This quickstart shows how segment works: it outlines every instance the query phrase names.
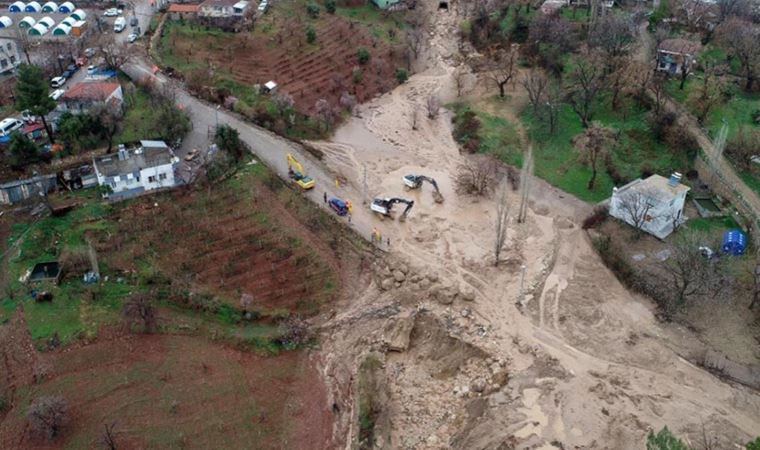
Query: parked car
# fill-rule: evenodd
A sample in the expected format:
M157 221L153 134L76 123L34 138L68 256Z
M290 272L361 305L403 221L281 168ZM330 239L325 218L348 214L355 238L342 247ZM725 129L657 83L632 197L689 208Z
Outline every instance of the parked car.
M80 67L76 64L71 64L67 66L67 71L71 72L72 74L77 72L79 68Z
M56 101L65 93L65 90L63 89L56 89L49 94L49 97Z
M131 43L135 42L138 38L138 35L135 33L131 33L128 37L128 42Z
M85 49L84 53L86 57L91 58L95 55L96 51L94 48L89 48Z
M130 23L129 21L131 27L134 27L138 25L139 23L138 18L134 16L132 18L131 16Z
M185 161L189 161L187 162L194 160L199 154L199 153L198 149L193 149L184 157Z
M114 25L114 31L115 33L119 33L123 31L126 27L126 19L123 17L119 17L115 20Z
M87 69L87 75L94 75L96 72L97 74L98 68L94 65L89 65Z
M62 73L61 77L67 80L73 75L73 72L67 70Z
M22 128L24 124L22 121L16 118L7 118L0 121L0 137L6 138L6 143L11 133L18 130Z
M262 13L264 13L267 11L268 7L268 2L265 0L264 0L259 4L258 9L258 11Z
M115 8L110 8L106 10L103 15L107 17L115 17L119 15L119 11Z
M51 86L56 89L62 87L65 83L67 78L60 76L59 77L55 77L51 79Z

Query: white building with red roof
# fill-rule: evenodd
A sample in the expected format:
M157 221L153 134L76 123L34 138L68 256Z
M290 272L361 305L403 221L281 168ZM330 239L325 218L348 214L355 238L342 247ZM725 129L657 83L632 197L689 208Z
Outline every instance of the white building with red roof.
M74 114L85 113L90 111L93 107L105 104L112 108L123 108L123 91L119 83L111 81L90 81L76 84L65 92L60 99L60 109Z

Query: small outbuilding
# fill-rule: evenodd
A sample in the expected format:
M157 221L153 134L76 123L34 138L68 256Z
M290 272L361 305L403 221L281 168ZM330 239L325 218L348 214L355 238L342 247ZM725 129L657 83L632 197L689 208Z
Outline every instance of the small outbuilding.
M47 28L52 28L55 26L55 22L52 18L48 17L44 17L40 19L39 19L37 23L38 24L42 24Z
M18 27L23 29L28 28L30 28L36 25L36 20L30 16L25 16L19 23Z
M75 36L80 36L83 34L87 27L87 22L83 21L77 21L73 24L71 32Z
M11 27L13 23L13 21L7 16L1 16L0 19L0 29L5 28Z
M51 1L49 1L43 5L42 10L43 13L54 13L58 12L58 6L55 2Z
M65 14L69 14L75 11L75 7L73 3L69 2L65 2L58 7L58 12L61 13Z
M64 18L61 22L61 24L65 24L69 26L69 27L73 27L77 20L69 16L69 17Z
M71 27L65 23L62 22L57 26L53 29L53 33L51 33L55 36L66 36L70 34L71 32Z
M25 12L33 13L37 13L41 12L42 8L40 4L39 3L35 1L31 1L30 3L26 4L26 6L24 9Z
M724 233L721 249L723 253L734 256L744 255L747 247L747 235L739 229L733 229L735 230L730 230Z
M79 21L83 21L85 20L87 15L85 11L81 9L78 9L72 13L71 16Z
M51 261L49 262L44 262L36 264L32 269L28 278L28 282L32 283L39 282L51 282L56 284L59 282L61 275L61 268L59 262L55 261Z
M9 6L9 12L14 13L19 13L24 11L26 6L23 2L19 1L16 1Z
M47 34L49 30L49 28L42 24L37 24L30 28L29 29L28 34L34 36L41 36Z

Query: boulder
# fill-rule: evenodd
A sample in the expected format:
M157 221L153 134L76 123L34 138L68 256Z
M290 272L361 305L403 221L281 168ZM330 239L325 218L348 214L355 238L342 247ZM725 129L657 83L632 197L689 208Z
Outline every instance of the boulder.
M402 282L406 279L406 275L401 271L399 270L397 270L393 272L393 276L396 281L398 282Z
M428 290L430 288L431 284L431 283L427 278L423 278L419 281L419 285L420 289L424 290Z
M452 304L454 300L454 296L450 290L440 288L435 290L434 295L435 299L439 303L443 305L448 305Z
M387 344L388 351L401 352L405 351L408 349L410 341L410 335L414 325L414 314L408 314L389 323L384 330L384 339Z
M386 291L392 289L394 284L394 279L392 278L386 278L382 280L381 285L380 284L381 289Z
M439 277L437 273L435 272L431 272L427 274L427 279L431 281L432 282L437 282L439 279Z
M409 271L407 264L401 263L397 266L397 270L403 273L403 274L407 274Z
M469 286L465 285L461 285L459 289L459 294L463 301L474 301L476 297L476 294L474 290Z
M485 389L487 385L486 380L482 378L477 378L472 381L471 385L471 389L473 392L482 393Z

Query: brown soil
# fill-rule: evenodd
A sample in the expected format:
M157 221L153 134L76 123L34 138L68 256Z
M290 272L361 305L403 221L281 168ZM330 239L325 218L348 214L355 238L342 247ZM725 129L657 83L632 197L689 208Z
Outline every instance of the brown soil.
M291 448L298 449L331 448L332 417L327 408L326 394L317 371L305 352L291 352L275 357L262 357L188 337L144 335L111 340L47 356L52 375L45 382L20 393L18 402L0 425L0 448L96 448L105 424L115 423L117 448L214 448L224 443L224 448ZM60 438L51 443L40 441L30 436L26 429L25 410L31 400L42 395L61 395L69 402L71 422Z
M262 183L244 178L252 185L236 189L214 190L209 198L205 189L193 192L177 191L163 196L143 199L122 210L114 220L120 223L118 233L100 235L99 252L107 257L111 268L127 272L137 270L144 259L151 261L178 286L184 286L219 295L221 299L237 307L242 293L253 294L255 308L265 310L282 309L307 314L314 314L319 306L330 301L339 289L339 263L334 252L308 227L308 217L297 217L297 213L283 204L283 199L295 193L283 188L278 195Z
M280 90L292 96L298 109L305 113L314 113L316 100L325 99L334 107L338 107L341 94L345 92L355 95L359 102L363 102L395 86L395 69L403 66L400 51L394 51L390 46L371 36L367 30L339 16L322 13L324 18L312 23L317 35L316 44L305 43L305 31L309 22L301 18L283 17L276 4L272 12L279 20L281 28L273 35L259 33L247 34L230 34L205 38L200 42L198 36L186 37L177 34L169 38L174 57L180 60L206 62L224 73L230 73L235 80L246 85L262 84L270 80L277 81ZM354 83L352 71L360 66L357 60L357 51L361 46L369 50L372 59L366 66L362 66L362 81ZM302 4L294 8L303 8Z

